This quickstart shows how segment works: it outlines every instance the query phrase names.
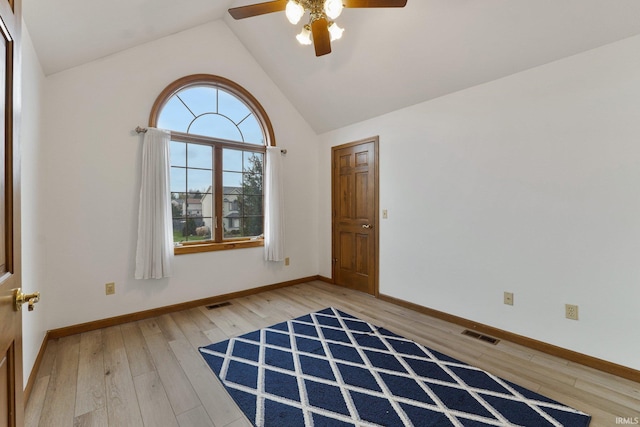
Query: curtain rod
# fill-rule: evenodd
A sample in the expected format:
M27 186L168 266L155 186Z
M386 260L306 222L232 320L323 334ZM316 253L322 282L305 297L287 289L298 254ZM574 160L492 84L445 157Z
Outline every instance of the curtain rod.
M139 126L138 125L135 129L134 128L135 132L139 134L140 133L146 133L148 129L147 128L143 128ZM285 149L281 149L281 154L287 154L287 150Z

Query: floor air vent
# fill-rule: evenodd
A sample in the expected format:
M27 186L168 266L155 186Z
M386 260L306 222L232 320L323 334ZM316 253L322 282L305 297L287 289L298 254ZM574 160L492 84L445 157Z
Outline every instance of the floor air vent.
M227 306L231 305L231 303L229 302L222 302L222 303L205 306L207 308L205 309L211 310Z
M462 334L487 342L491 344L496 345L500 340L489 336L483 335L473 331L467 330L463 330Z

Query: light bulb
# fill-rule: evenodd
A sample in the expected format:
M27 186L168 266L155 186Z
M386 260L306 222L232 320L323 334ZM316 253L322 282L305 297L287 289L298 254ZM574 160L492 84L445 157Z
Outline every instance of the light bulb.
M331 19L335 19L340 16L341 12L342 12L343 8L342 0L326 0L324 6L324 10L326 15Z
M301 31L296 37L296 38L300 44L305 45L309 45L312 43L311 36L311 31L309 25L305 25Z
M294 24L294 25L298 23L304 14L305 12L304 8L297 1L293 0L289 0L285 10L286 16L290 23Z
M330 35L330 40L332 41L337 40L341 38L344 31L344 29L339 27L334 21L328 28Z

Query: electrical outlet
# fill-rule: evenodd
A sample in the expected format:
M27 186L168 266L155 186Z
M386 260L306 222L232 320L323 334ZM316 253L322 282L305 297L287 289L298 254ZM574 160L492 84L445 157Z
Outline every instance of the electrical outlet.
M105 294L107 295L111 295L115 294L115 282L110 282L105 284Z
M383 219L387 219L388 217L388 211L387 209L383 209L382 213L383 217Z
M578 307L577 305L565 304L565 317L568 319L574 320L578 320L579 319L578 312Z
M504 304L509 305L514 305L514 294L510 292L504 292Z
M285 266L289 266L290 264L290 258L288 257L287 256L284 260L284 264Z

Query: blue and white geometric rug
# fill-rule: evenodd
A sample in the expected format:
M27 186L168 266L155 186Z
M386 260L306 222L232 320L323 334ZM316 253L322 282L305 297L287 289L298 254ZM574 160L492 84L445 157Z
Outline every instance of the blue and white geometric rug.
M588 426L590 416L430 349L333 308L323 310L221 342L200 348L201 354L247 417L258 427L345 426L571 426Z

